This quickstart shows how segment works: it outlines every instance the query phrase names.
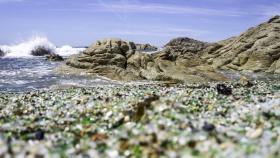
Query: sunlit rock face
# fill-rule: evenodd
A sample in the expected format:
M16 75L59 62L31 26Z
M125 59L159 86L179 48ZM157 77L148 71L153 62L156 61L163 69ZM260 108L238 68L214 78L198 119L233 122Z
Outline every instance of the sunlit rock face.
M231 39L227 42L222 43L219 49L210 51L206 51L203 57L215 68L218 68L230 70L244 71L261 72L266 72L279 73L279 69L280 47L280 16L275 16L267 22L261 24L256 27L251 28L247 31L239 36Z
M83 72L96 74L117 80L169 80L176 81L199 82L214 80L225 80L222 74L218 74L211 68L201 67L197 67L200 64L194 64L197 66L195 67L190 67L189 60L197 61L195 59L187 58L187 56L178 56L178 60L175 61L171 60L167 60L158 56L160 55L152 55L134 50L137 48L133 42L126 41L119 39L105 39L97 42L91 46L81 54L72 56L67 60L66 64L67 66L59 70L63 72L68 72L74 70L74 73L78 73ZM205 47L203 42L197 42L202 45L197 48L202 49L201 47ZM195 49L194 47L189 49ZM192 46L196 47L195 45ZM158 53L161 54L162 52Z

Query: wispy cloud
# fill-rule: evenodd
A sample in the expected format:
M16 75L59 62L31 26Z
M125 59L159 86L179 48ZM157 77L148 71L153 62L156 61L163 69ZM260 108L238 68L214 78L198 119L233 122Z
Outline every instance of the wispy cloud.
M173 27L171 26L167 28L146 28L140 27L142 28L127 29L109 32L107 32L108 35L127 36L146 36L163 37L167 37L172 38L170 37L186 36L195 37L197 36L211 34L211 32L203 30L193 29L183 28Z
M224 10L220 9L202 8L191 6L168 5L166 4L146 3L133 3L125 1L119 1L119 3L113 2L106 2L103 0L98 0L98 3L91 4L91 6L94 6L97 10L95 11L109 11L117 14L120 13L151 13L172 14L190 14L216 16L240 16L244 14L243 12L236 10L232 10L228 9Z
M200 7L189 5L185 5L173 4L173 5L165 3L157 3L143 2L136 0L117 0L113 1L109 0L96 0L95 2L85 3L84 5L77 7L65 8L51 8L55 11L86 12L109 12L113 14L123 21L126 21L127 15L133 13L139 13L144 14L142 13L153 14L165 14L188 15L192 15L214 17L235 17L258 16L266 16L266 17L278 14L280 14L280 4L269 4L260 6L256 4L251 6L247 8L236 8L229 6L223 8L219 7L216 8L212 6L206 7ZM22 0L0 0L0 1L24 1Z
M265 5L259 6L259 11L263 13L261 14L266 17L270 17L276 15L280 15L280 3L276 3L276 4Z

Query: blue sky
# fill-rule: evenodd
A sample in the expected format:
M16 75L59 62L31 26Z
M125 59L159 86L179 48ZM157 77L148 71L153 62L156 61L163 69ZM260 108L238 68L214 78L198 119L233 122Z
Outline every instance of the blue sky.
M0 0L0 44L8 44L24 40L34 36L46 36L51 41L57 45L69 44L74 46L81 45L88 45L101 38L116 37L141 43L151 43L159 46L163 45L173 38L178 37L191 37L200 40L211 42L220 40L237 35L249 28L258 24L266 20L273 15L280 14L280 0Z

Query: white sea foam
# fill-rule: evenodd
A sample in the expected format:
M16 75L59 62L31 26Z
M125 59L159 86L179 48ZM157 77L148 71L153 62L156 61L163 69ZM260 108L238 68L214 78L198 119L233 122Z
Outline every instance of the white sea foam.
M56 53L62 56L67 56L80 53L81 52L85 50L85 48L74 48L68 45L65 45L59 48L56 48Z
M55 45L48 41L48 39L44 37L34 37L30 39L21 43L13 45L4 45L0 46L0 49L4 51L6 55L4 56L7 57L32 57L31 52L33 50L37 47L42 46L49 49L54 50L56 49Z
M74 48L68 45L63 46L59 48L60 47L57 47L52 43L45 37L40 37L36 36L38 37L34 37L28 40L17 44L9 45L0 45L0 49L5 52L5 57L17 57L15 58L22 57L32 57L31 53L32 51L33 50L38 47L43 47L49 49L51 49L53 52L63 56L67 56L71 55L76 54L86 49L84 48Z

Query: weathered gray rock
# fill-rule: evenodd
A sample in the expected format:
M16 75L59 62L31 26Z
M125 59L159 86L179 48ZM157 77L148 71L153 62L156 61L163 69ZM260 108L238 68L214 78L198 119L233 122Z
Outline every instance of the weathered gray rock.
M250 29L246 32L237 37L231 39L226 42L222 42L221 47L216 50L212 51L206 51L202 58L204 58L211 65L216 69L218 68L222 69L239 71L266 72L279 73L280 43L280 16L275 16L267 22L259 25L259 26Z
M154 55L154 58L164 60L172 61L174 62L179 59L184 59L185 63L183 64L190 66L197 66L201 64L202 62L201 57L203 50L212 45L212 44L207 43L205 42L199 41L189 38L177 38L172 40L167 44L165 45L164 49L160 52Z
M64 58L61 56L57 54L52 53L52 54L46 56L46 60L51 61L64 61Z
M4 50L3 52L0 48L0 57L3 57L5 55Z
M75 55L71 56L66 62L66 65L60 68L60 71L69 73L74 72L74 73L81 72L85 73L96 74L117 80L141 80L145 79L152 80L165 80L195 82L202 82L216 80L223 80L225 79L222 74L218 74L212 69L208 69L201 67L189 67L188 59L179 58L175 61L170 60L166 60L153 56L149 54L139 52L135 52L135 44L132 42L125 41L118 39L105 39L107 40L98 41L87 49L83 54Z
M132 80L141 79L140 77L133 74L133 73L126 70L127 66L127 59L135 53L136 46L133 42L125 41L118 39L103 39L105 40L98 41L91 46L87 49L81 54L71 56L66 62L69 69L73 68L82 69L86 70L87 73L92 73L107 77L112 79L121 80ZM64 71L66 70L61 70Z
M275 73L280 73L280 17L276 16L267 22L249 30L238 37L231 38L215 43L207 43L188 38L178 38L169 42L162 51L151 55L139 52L135 52L136 47L134 43L117 39L109 39L98 41L87 49L83 54L75 55L71 57L67 61L65 67L69 70L74 70L74 72L84 72L96 74L118 80L139 80L143 79L154 80L168 80L189 82L194 83L198 82L219 81L224 81L228 79L216 69L221 69L243 71L263 71Z
M149 44L136 44L136 50L139 51L156 51L159 49L155 46L153 46Z
M43 46L39 46L35 48L31 51L31 55L36 56L43 56L47 55L54 54L53 50L45 47Z
M164 46L167 52L170 52L170 55L174 58L178 58L178 57L182 58L185 57L190 58L188 57L194 56L201 55L201 52L206 48L212 44L196 40L189 38L177 38L172 40Z

